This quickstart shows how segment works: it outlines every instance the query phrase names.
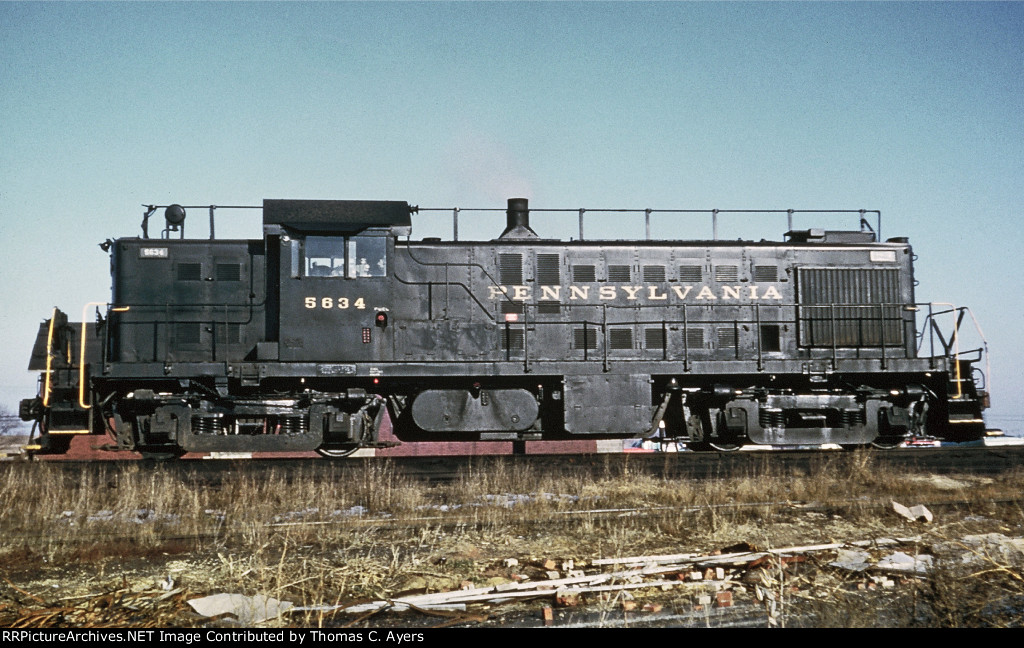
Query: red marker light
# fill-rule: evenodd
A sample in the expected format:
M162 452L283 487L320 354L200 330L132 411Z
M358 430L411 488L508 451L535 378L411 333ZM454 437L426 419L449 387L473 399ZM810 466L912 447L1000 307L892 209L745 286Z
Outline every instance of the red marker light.
M385 328L388 322L388 318L387 313L382 312L378 312L375 317L375 323L377 327L381 328Z

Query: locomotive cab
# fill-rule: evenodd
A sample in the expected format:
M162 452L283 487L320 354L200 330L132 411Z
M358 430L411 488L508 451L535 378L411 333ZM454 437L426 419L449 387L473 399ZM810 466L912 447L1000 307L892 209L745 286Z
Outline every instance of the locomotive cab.
M344 371L344 366L328 367L333 363L378 361L387 362L393 359L392 330L387 324L393 298L390 262L395 252L395 238L411 232L410 205L400 202L268 200L264 204L264 232L268 250L274 250L271 265L276 262L275 279L277 313L272 313L267 344L262 349L259 359L320 364L319 371Z

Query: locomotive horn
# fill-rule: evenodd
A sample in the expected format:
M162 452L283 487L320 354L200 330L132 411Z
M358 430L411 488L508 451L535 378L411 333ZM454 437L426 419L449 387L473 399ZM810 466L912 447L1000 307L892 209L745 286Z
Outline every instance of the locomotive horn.
M537 238L537 234L529 227L529 218L528 199L524 198L508 198L507 217L507 226L499 238Z

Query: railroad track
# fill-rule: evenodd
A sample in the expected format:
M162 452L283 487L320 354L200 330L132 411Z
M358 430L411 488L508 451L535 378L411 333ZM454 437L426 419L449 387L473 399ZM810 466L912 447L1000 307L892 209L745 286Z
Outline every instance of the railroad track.
M483 470L533 470L548 474L562 473L616 476L631 473L666 479L708 479L793 471L808 472L829 462L872 461L878 469L911 470L941 474L997 475L1024 466L1024 446L995 447L971 447L919 448L853 452L802 450L719 453L633 453L611 454L466 456L351 458L335 461L302 459L192 460L157 463L132 460L95 462L69 460L44 462L47 467L73 475L115 466L137 466L144 469L191 475L198 480L214 483L227 476L261 472L271 469L287 475L291 472L305 480L321 476L333 478L370 469L389 471L397 477L434 482L451 481ZM0 471L33 470L43 462L0 461Z

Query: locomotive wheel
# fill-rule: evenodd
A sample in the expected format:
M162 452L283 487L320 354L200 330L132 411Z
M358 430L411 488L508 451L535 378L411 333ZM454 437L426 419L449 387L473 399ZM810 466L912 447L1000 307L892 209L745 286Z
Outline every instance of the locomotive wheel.
M743 444L738 441L730 441L722 439L698 442L690 442L685 445L689 450L699 452L734 452L740 449Z
M342 446L330 447L323 446L316 449L316 452L325 458L336 459L348 457L358 450L361 446L354 444Z
M144 451L140 450L140 453L144 462L154 463L158 463L176 460L182 456L185 452L178 450L156 451Z
M731 440L720 439L707 442L711 449L720 452L734 452L739 450L743 445L740 441L736 440L735 441Z
M904 441L904 437L880 436L871 442L870 446L880 449L887 450L897 448Z

